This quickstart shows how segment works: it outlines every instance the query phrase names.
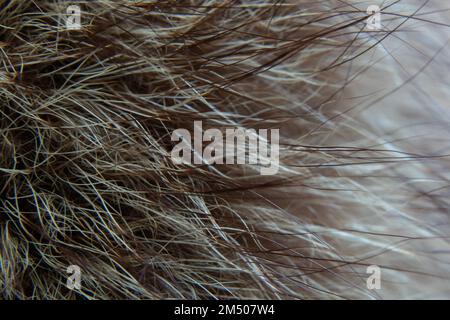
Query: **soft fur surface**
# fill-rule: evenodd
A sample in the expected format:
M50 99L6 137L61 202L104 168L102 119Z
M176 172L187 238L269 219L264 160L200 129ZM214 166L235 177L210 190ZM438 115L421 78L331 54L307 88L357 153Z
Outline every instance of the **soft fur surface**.
M367 2L287 0L98 1L0 0L0 293L4 299L40 299L181 298L200 299L253 298L286 299L450 298L449 221L449 83L448 10L438 1L401 1L378 3L382 8L382 30L368 32L365 28ZM202 120L205 128L280 128L280 170L276 176L262 176L254 165L175 165L170 158L172 132L178 128L192 129L194 120ZM66 30L64 12L71 3L82 7L82 30ZM81 266L82 288L73 291L65 288L68 265ZM381 267L381 290L366 289L366 266Z

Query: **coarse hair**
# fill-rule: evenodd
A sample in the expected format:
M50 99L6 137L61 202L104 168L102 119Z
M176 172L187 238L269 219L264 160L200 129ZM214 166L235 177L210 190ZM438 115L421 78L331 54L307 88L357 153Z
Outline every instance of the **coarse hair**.
M391 1L380 4L384 27L367 31L368 4L350 0L311 1L307 0L152 0L40 1L0 0L0 295L5 299L277 299L412 298L449 297L449 190L448 83L447 28L438 15L447 12L431 1ZM280 154L278 175L262 176L254 165L175 164L171 158L171 133L181 127L192 131L193 122L201 120L205 128L280 129ZM82 29L69 31L63 23L68 5L80 5ZM80 289L66 288L67 266L78 265L83 273ZM370 290L366 285L368 265L381 267L382 289Z

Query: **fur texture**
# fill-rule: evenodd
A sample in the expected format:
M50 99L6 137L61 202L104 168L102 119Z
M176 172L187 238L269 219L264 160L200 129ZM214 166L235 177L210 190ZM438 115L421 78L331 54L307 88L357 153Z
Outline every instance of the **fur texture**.
M436 1L399 1L382 3L382 30L366 31L367 4L355 1L260 0L124 1L41 1L0 0L0 293L3 298L37 299L184 298L199 299L222 298L316 299L355 298L450 298L449 240L449 85L448 11ZM206 128L280 128L280 170L276 176L261 176L253 165L176 165L170 160L171 134L176 128L192 129L193 120L202 120ZM63 16L68 4L82 6L82 30L66 30ZM68 265L81 266L83 286L78 291L65 288ZM370 291L366 286L366 266L381 267L381 290Z

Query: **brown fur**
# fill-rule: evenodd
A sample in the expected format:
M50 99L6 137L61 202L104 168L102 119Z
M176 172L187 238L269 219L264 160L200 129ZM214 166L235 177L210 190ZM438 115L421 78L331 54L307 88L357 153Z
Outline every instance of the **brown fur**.
M0 144L2 155L0 162L0 291L3 298L107 299L112 298L259 298L284 299L339 298L415 298L448 297L448 197L448 73L448 49L445 42L449 34L440 22L445 12L436 2L384 5L385 29L375 32L365 31L366 5L340 1L313 2L309 1L81 1L83 30L65 30L62 16L69 2L0 0ZM202 120L206 127L280 128L281 142L280 172L275 176L262 176L250 165L176 165L170 160L171 134L177 128L192 129L193 120ZM366 266L379 265L382 271L382 290L372 292L366 288ZM65 287L67 266L75 264L82 268L82 289L71 291ZM436 9L441 15L421 15Z

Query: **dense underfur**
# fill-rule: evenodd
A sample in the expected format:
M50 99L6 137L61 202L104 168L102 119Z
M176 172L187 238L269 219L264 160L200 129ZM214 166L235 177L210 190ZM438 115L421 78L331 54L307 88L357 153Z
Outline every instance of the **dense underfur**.
M351 298L450 298L449 240L449 99L449 33L445 22L448 12L436 1L402 1L379 3L383 9L383 30L366 31L367 4L355 1L263 0L121 1L49 1L0 0L0 291L2 298L93 299L124 298L261 298L280 299ZM280 128L280 167L277 176L263 176L253 165L178 165L171 162L172 132L178 128L192 129L194 120L202 120L205 128ZM63 16L68 4L82 6L82 30L66 30ZM66 288L67 266L78 265L82 271L82 288L73 290ZM366 266L381 267L381 290L369 290L366 286Z

